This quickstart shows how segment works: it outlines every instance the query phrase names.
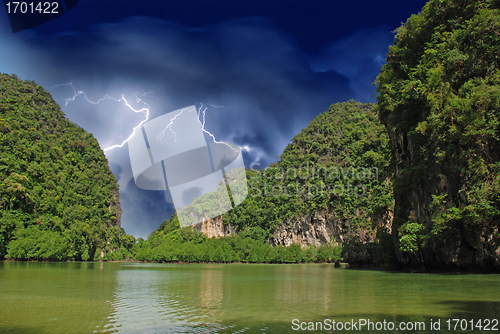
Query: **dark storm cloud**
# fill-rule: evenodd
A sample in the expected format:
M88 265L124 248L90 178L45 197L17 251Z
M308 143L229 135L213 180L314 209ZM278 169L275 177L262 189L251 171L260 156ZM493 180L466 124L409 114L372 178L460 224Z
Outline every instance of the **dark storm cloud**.
M380 68L385 62L386 55L389 47L394 41L394 34L388 26L380 26L380 27L368 29L362 29L334 43L327 48L324 49L311 61L313 70L320 72L334 71L343 75L349 80L351 89L355 92L355 99L362 102L375 102L376 98L373 95L377 92L373 84L377 75L380 71Z
M165 191L150 191L141 189L136 186L134 180L131 178L126 187L120 191L120 202L122 209L122 226L126 232L135 236L146 238L152 232L166 219L170 218L170 215L174 213L174 208L172 204L165 201Z
M283 149L285 142L307 124L310 119L326 109L333 102L352 97L345 78L337 74L327 78L312 72L306 58L288 36L275 29L268 20L260 18L245 19L226 22L201 29L192 29L163 20L147 18L133 18L120 23L101 25L90 33L68 33L46 38L33 38L21 41L21 47L34 55L19 65L29 79L35 79L47 87L72 81L76 89L85 91L95 101L106 93L119 98L121 91L142 87L147 91L153 90L165 98L159 109L152 109L153 117L197 102L204 102L228 105L236 108L207 113L207 127L217 133L219 137L229 139L257 133L268 158L261 163L268 164ZM76 122L93 133L105 147L111 138L121 137L108 126L119 117L112 112L90 110L87 105L85 110L74 111ZM140 116L129 113L126 117L133 117L133 124ZM12 50L11 56L14 61L16 50ZM128 125L126 120L122 120L123 128ZM120 133L126 131L118 125ZM69 109L68 116L73 118Z
M149 104L152 119L165 113L194 104L199 108L203 105L208 107L206 114L206 128L219 139L242 146L246 167L264 168L276 159L290 140L316 116L327 110L330 104L356 97L366 101L371 92L366 86L371 84L381 64L378 55L384 57L390 38L382 38L383 31L362 31L333 45L316 58L311 69L310 57L302 52L290 37L274 27L268 19L252 18L228 21L195 29L167 21L145 17L135 17L117 23L100 25L87 32L58 34L49 36L0 34L0 43L4 44L0 58L0 72L17 73L21 78L33 80L49 89L66 114L68 118L94 134L103 148L120 143L129 136L134 126L144 119L145 114L132 112L124 103L108 99L97 105L88 103L81 94L65 106L65 99L74 97L72 86L54 86L70 82L77 91L84 91L88 99L95 102L107 94L117 100L124 96L137 111ZM130 233L144 236L144 232L150 232L173 213L173 208L156 192L140 190L133 184L127 146L105 152L120 183L123 213L122 226ZM135 100L134 92L141 92L142 103Z

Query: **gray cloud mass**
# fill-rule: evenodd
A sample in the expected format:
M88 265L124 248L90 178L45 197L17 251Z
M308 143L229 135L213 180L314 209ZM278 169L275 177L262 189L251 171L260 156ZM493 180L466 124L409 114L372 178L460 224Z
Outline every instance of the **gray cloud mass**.
M337 42L317 55L306 55L296 44L293 38L274 27L270 20L258 17L227 21L195 29L172 22L148 17L133 17L117 23L102 24L86 32L70 32L43 36L28 32L15 35L0 31L0 42L3 46L0 56L0 72L15 73L23 79L34 80L49 90L69 119L95 135L103 148L120 143L129 136L134 126L144 119L145 112L134 112L122 102L107 98L99 104L89 103L82 93L66 104L66 99L74 96L73 86L78 91L83 91L88 99L95 102L107 95L117 100L123 96L136 111L149 105L150 119L189 105L207 106L205 127L219 139L244 147L243 156L246 166L264 168L277 159L290 140L316 116L327 110L330 104L355 98L364 102L373 101L371 85L384 59L391 36L384 27L371 31L361 31L342 41ZM170 194L162 192L140 190L133 182L127 146L106 151L111 167L120 184L121 201L123 210L122 225L129 234L145 237L173 213ZM62 84L71 82L72 86Z

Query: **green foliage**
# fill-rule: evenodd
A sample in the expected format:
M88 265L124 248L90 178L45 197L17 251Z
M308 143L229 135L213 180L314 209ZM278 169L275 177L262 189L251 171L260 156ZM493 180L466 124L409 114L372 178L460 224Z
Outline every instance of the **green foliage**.
M30 81L23 81L14 76L0 74L0 258L48 260L73 260L116 259L128 256L125 251L131 248L135 240L118 227L120 211L117 181L109 170L107 160L94 137L66 119L59 107L42 87Z
M376 225L371 222L379 220L390 212L393 206L390 162L389 139L383 126L372 111L372 105L351 101L331 105L328 111L315 118L286 148L277 163L264 170L245 170L250 191L247 197L241 204L222 216L223 223L239 227L239 236L208 240L196 235L189 227L180 229L178 216L173 216L162 224L159 229L151 234L147 241L140 241L136 247L136 259L149 261L218 262L331 262L341 258L341 247L325 245L303 249L298 245L272 247L267 243L276 227L291 218L319 211L333 211L341 219L350 222L352 229L361 228L375 234ZM210 211L221 206L221 196L226 190L226 182L220 182L218 190L195 200L196 204L182 209L181 215L202 218L211 217ZM380 261L389 257L386 253L393 249L390 243L385 243L381 251ZM227 179L232 188L244 186L237 178L230 175ZM355 193L355 189L362 189L362 193Z
M69 239L64 236L60 233L48 230L42 230L37 226L31 226L28 228L21 228L16 231L14 240L11 241L8 246L8 253L6 258L15 259L48 260L66 260L71 256L70 251Z
M395 195L397 204L395 226L399 231L401 250L413 252L425 245L424 239L442 241L446 230L477 232L484 227L498 225L500 218L500 69L500 2L493 0L430 0L418 15L414 15L399 29L387 56L387 61L376 80L378 94L378 103L375 108L382 122L387 126L399 157L397 178L395 182ZM422 201L431 207L431 219L417 223L407 223L408 213L422 205Z
M400 227L401 236L399 240L399 247L401 251L412 252L416 252L421 248L424 236L423 233L425 229L423 225L416 222L408 222Z
M318 116L303 130L299 133L285 149L278 162L263 170L246 170L249 186L249 195L241 205L222 216L224 222L243 228L256 226L270 233L287 219L307 213L330 209L343 219L352 220L353 228L360 227L372 229L371 222L373 218L379 218L391 211L393 206L390 161L389 139L383 126L378 120L376 114L371 111L372 105L352 101L331 105L328 111Z
M461 208L454 207L446 208L446 198L448 195L447 193L443 193L439 195L431 195L433 199L430 208L435 210L432 217L433 224L431 234L438 235L443 232L444 229L450 228L452 222L458 221L463 218Z
M251 191L243 203L222 217L223 222L240 227L240 236L210 240L188 228L180 228L178 216L174 216L151 234L147 241L140 239L136 241L117 226L120 214L116 180L109 170L106 159L96 140L82 129L68 121L47 92L33 82L23 81L14 76L1 75L0 83L0 256L15 259L60 260L116 260L133 257L152 261L219 262L326 262L340 259L340 248L331 246L311 247L304 250L297 245L271 247L267 242L275 228L289 218L306 213L333 208L341 218L351 220L355 226L371 228L370 219L388 212L392 208L388 139L369 104L365 105L353 101L332 105L328 111L314 119L292 142L284 151L279 162L264 171L245 170ZM188 208L181 214L203 216L221 205L221 195L226 191L226 184L222 182L219 191L196 200L196 205ZM245 187L236 174L227 178L233 187ZM362 187L364 196L358 196L353 192L356 187ZM340 196L332 189L347 189L347 193Z
M164 234L168 234L181 228L177 215L171 215L171 216L170 220L166 220L162 223L158 229L159 230L163 232Z
M160 229L151 234L147 241L139 240L134 250L135 259L142 261L163 262L212 262L227 263L234 262L257 263L291 263L314 262L334 262L341 259L342 247L325 245L318 247L313 246L303 249L298 244L293 244L288 247L279 246L273 247L267 242L267 232L261 228L253 226L236 236L208 239L205 235L197 233L188 227L173 229ZM169 221L165 221L162 226L175 226L175 216Z

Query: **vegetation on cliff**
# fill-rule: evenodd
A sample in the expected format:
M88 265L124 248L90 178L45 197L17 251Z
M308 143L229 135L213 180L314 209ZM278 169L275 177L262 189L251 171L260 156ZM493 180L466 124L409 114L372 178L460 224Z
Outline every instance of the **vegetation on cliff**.
M387 217L393 206L390 160L389 140L384 127L372 110L372 105L350 101L331 105L328 111L315 118L285 149L278 162L263 170L247 170L249 193L246 199L238 206L222 216L223 223L238 227L240 233L238 237L231 237L205 243L203 237L189 237L189 252L207 247L227 247L228 256L235 261L249 261L254 256L261 262L288 262L280 259L280 252L288 252L287 248L270 246L266 242L279 225L286 224L289 219L313 212L328 210L333 211L338 224L349 224L353 230L362 230L374 235L381 220ZM166 254L181 254L178 240L185 240L177 233L165 233L162 227L142 243L137 259L162 260L181 257ZM319 247L309 247L302 251L309 255L295 254L289 262L300 262L307 257L311 261L322 261L326 258L338 259L334 256L313 255L317 252L340 252L338 246L342 246L342 240L333 240L332 244ZM197 199L199 207L209 208L218 205L217 196L211 195ZM359 234L354 233L350 242L366 242ZM385 253L392 253L392 242L383 246ZM239 253L245 249L254 249L255 254ZM387 236L387 231L379 228L379 237ZM163 224L175 224L176 216ZM381 255L384 261L392 256L385 254Z
M225 263L234 262L257 263L291 263L314 262L335 262L342 259L342 247L331 245L312 246L302 249L297 243L287 247L280 246L272 247L267 241L267 235L259 228L249 228L236 236L232 236L208 239L205 235L192 230L190 226L181 229L177 216L172 216L170 220L164 222L157 231L153 232L146 241L139 239L138 243L134 248L135 259L142 261L165 262L214 262Z
M392 208L391 188L389 163L390 157L388 138L382 125L377 119L376 114L371 111L372 105L352 101L333 104L328 111L318 116L303 130L297 135L285 149L277 163L262 171L253 171L249 173L249 184L251 191L246 201L240 206L223 216L223 221L243 227L258 226L272 232L276 226L293 216L325 209L329 207L335 211L339 218L349 220L355 226L371 229L371 222L374 217L380 217Z
M0 258L36 260L83 260L123 258L135 240L119 227L120 209L117 181L109 169L107 161L95 138L68 120L48 92L32 81L23 81L14 75L0 74Z
M223 221L239 227L240 235L210 240L189 228L180 228L176 216L166 222L146 240L139 239L137 243L119 227L120 212L117 182L107 166L107 161L94 137L67 120L61 110L45 90L33 82L23 81L14 76L2 75L0 83L0 142L0 170L2 182L0 186L0 257L10 259L51 260L79 260L135 258L139 260L159 261L210 262L330 262L341 259L342 247L333 244L301 249L299 245L272 247L266 242L275 228L289 217L334 205L345 218L362 227L369 227L371 217L387 211L391 206L390 183L385 180L388 171L387 156L387 143L370 105L351 102L332 105L329 111L317 117L285 150L280 161L263 171L246 170L250 186L248 198L234 210L222 216ZM208 196L200 200L217 200L216 196ZM333 146L329 138L333 133L336 139Z
M394 44L390 49L384 66L376 81L379 95L376 109L382 122L387 126L396 159L395 199L396 203L394 225L400 252L399 259L405 264L441 267L458 268L500 266L500 238L499 234L500 212L500 0L430 0L420 14L411 16L406 23L398 29Z
M500 0L430 0L418 15L414 15L399 29L376 82L378 94L376 105L350 102L333 104L328 111L315 118L285 149L278 162L263 170L246 170L249 189L248 197L238 206L220 217L224 224L230 224L240 230L238 236L209 239L187 227L181 228L175 215L145 240L135 240L118 227L120 209L116 182L95 139L67 120L48 94L34 82L23 82L14 76L2 75L0 81L0 258L65 260L119 259L132 256L139 260L177 262L329 262L339 260L342 253L371 252L373 261L380 263L390 262L395 254L401 264L419 268L500 270ZM337 226L346 225L354 232L327 245L302 248L298 245L272 247L269 242L278 227L289 224L298 217L312 217L319 212L328 212ZM219 191L196 199L196 205L183 210L183 215L209 218L211 209L219 207L228 184L221 182ZM367 248L367 234L374 243ZM391 214L395 214L391 227Z

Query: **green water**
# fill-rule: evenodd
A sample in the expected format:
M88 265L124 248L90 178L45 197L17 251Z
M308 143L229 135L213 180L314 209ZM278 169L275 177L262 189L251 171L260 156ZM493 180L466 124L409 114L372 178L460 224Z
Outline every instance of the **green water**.
M425 322L425 330L406 331L410 333L429 333L431 321L441 320L441 333L500 333L500 325L490 325L490 331L470 330L470 320L500 319L500 275L451 275L394 273L378 271L341 269L325 264L281 265L154 264L132 263L26 263L0 262L0 333L252 333L329 333L348 332L339 330L294 331L293 320L307 328L309 322L323 322L327 319L344 322L352 322L367 318L374 323L381 322ZM447 330L445 320L454 318L463 319L462 325L469 326L467 331ZM364 327L359 333L387 332L392 333L404 331L376 331Z

